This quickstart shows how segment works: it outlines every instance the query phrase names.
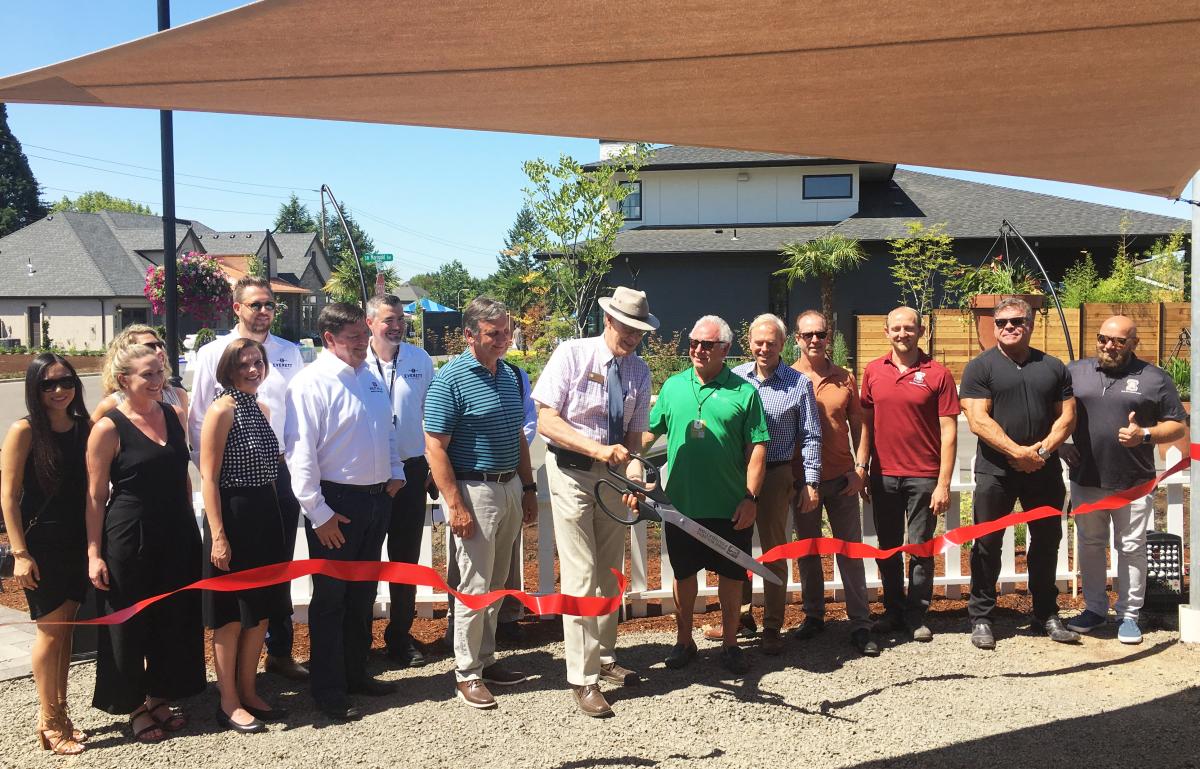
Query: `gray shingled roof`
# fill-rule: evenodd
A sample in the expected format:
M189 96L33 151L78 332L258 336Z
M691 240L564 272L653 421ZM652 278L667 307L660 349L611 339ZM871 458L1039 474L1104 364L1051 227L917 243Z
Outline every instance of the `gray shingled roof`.
M281 256L277 271L302 274L307 266L310 252L316 248L317 232L281 233L272 234Z
M17 297L76 297L141 295L144 284L144 274L133 265L127 253L98 215L69 212L61 212L46 217L0 239L0 296ZM31 262L35 271L31 276L27 266Z
M616 248L623 253L767 252L778 252L784 242L807 242L831 230L833 223L818 225L782 226L650 227L623 230L616 238Z
M665 170L691 168L782 166L854 162L827 158L792 155L764 152L719 149L679 145L672 145L654 149L649 161L641 170ZM603 164L604 160L586 164L585 169L593 169Z

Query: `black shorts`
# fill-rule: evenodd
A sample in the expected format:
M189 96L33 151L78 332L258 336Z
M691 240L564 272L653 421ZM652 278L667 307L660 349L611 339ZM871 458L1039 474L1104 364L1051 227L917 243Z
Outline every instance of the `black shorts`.
M746 569L672 524L664 524L666 528L666 542L668 555L676 578L688 578L703 569L733 580L749 581ZM738 530L734 530L732 519L696 519L697 523L714 532L744 552L749 553L752 546L753 526Z

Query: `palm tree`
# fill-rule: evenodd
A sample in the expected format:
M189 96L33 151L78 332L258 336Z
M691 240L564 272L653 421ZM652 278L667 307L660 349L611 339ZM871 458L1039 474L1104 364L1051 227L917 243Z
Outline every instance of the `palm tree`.
M785 243L781 253L785 258L786 266L773 274L788 277L789 290L796 281L820 280L822 311L829 323L833 322L834 281L838 274L858 268L866 257L857 239L851 238L838 234L827 234L806 242Z
M352 256L346 256L338 261L333 269L329 280L322 289L334 301L359 305L364 301L361 292L359 274ZM371 262L363 262L362 267L368 296L374 292L378 266ZM390 268L385 270L385 284L388 291L394 291L399 285L400 281Z

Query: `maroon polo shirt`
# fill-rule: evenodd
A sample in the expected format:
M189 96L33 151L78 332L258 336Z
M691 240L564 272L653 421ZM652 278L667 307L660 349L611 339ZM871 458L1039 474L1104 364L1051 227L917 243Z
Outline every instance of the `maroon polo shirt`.
M861 405L874 411L874 439L872 447L872 471L886 476L936 478L940 470L940 416L957 417L960 407L954 380L949 370L922 352L915 366L900 374L889 353L867 364L863 374L861 390Z

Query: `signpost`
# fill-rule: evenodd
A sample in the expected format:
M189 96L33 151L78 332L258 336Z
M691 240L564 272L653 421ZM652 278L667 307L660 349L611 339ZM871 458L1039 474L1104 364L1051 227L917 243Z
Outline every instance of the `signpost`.
M368 253L363 255L363 262L368 263L390 262L394 261L394 255L390 253Z

